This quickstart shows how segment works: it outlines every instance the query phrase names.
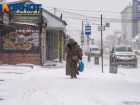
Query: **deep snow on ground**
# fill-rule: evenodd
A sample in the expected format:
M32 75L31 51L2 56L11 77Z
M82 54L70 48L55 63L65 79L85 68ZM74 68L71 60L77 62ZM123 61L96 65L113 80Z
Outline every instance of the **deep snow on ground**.
M108 61L106 58L104 61L104 73L102 73L101 60L99 65L94 65L94 59L90 62L91 63L87 62L87 57L84 56L83 59L85 66L84 72L80 73L80 74L77 79L70 79L70 76L66 76L65 73L65 63L64 61L61 65L59 62L58 67L52 68L42 68L39 66L34 66L34 68L18 66L0 66L0 80L4 80L5 81L0 81L0 105L140 105L140 64L137 68L121 67L121 65L118 69L118 73L117 74L113 74L109 73L109 66Z

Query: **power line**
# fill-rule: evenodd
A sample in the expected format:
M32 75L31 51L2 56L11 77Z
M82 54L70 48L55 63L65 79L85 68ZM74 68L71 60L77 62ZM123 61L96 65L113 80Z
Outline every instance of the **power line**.
M117 22L125 22L123 21L128 22L135 22L139 20L127 20L129 19L125 20L116 18L112 19L114 18L103 18L103 20L107 20L104 22L108 21L113 22L119 21ZM95 17L83 15L70 12L65 11L61 11L65 14L71 14L75 16L81 16L86 18L99 19L101 18L99 17Z
M103 22L109 22L122 23L127 23L138 22L138 20L119 20L121 21L115 20L110 21L112 20L103 20ZM67 18L81 20L86 21L86 18L78 18L70 16L67 16L63 15L64 18ZM96 21L96 22L101 20L99 20L100 18L97 19L91 19L93 20L89 19L88 18L88 22L92 21Z
M60 9L64 10L68 10L77 11L81 11L94 12L101 12L104 13L102 12L109 13L120 13L122 12L118 12L106 11L97 11L87 10L83 10L73 9L61 8L57 8L55 9L59 9L62 10ZM54 8L56 7L51 7L43 6L41 7ZM136 12L124 12L127 13L138 13Z

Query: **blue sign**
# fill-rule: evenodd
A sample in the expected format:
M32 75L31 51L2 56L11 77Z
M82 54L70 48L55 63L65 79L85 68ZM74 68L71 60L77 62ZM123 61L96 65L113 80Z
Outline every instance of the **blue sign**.
M136 43L136 45L139 45L139 43Z
M91 35L91 26L85 26L85 35Z
M93 46L94 43L94 39L91 39L91 43Z
M139 40L136 40L136 43L139 43Z
M84 42L84 36L81 36L81 42Z
M139 40L136 40L136 45L139 46Z
M94 42L94 39L91 39L92 42Z

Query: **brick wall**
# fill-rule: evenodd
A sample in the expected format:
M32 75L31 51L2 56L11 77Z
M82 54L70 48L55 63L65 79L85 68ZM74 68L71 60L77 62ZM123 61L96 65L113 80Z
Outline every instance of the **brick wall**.
M40 54L30 53L1 53L1 57L0 55L1 59L1 62L2 60L4 64L9 64L13 65L21 63L28 63L38 65L40 65Z

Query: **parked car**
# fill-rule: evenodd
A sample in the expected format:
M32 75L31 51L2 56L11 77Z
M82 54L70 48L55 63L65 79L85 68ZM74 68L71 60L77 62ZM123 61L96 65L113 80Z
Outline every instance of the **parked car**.
M134 50L134 51L136 55L140 55L140 50Z
M132 48L132 46L126 45L116 45L114 46L113 47L111 52L110 50L110 65L112 63L116 63L114 64L125 66L123 65L127 66L126 65L134 66L132 67L137 68L137 57Z
M100 50L98 46L90 46L90 56L93 57L100 57Z

